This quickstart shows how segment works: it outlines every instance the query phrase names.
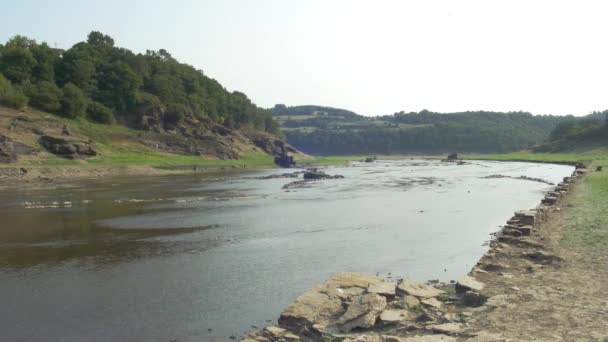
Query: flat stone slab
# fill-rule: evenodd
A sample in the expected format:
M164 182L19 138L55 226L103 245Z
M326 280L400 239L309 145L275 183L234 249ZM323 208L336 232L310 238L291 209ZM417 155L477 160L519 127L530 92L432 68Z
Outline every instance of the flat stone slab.
M397 288L401 291L407 294L420 298L430 298L445 294L445 292L441 290L435 288L429 285L418 282L413 280L407 279L403 279L399 284Z
M422 300L422 304L426 305L427 306L432 307L436 309L440 309L443 305L443 303L435 298L430 298Z
M485 285L474 278L470 276L466 275L460 279L456 284L456 291L458 292L462 292L471 291L480 292L484 289Z
M416 336L404 338L401 339L402 342L456 342L456 338L450 336L444 335L422 335L420 336Z
M392 324L400 322L404 320L412 320L416 318L415 314L407 310L385 310L380 314L380 319L383 323L388 324Z
M367 292L370 293L374 293L385 296L395 296L396 292L396 284L392 282L382 282L380 283L372 284L367 288Z
M464 329L464 325L457 323L446 323L442 324L437 324L429 326L429 327L432 331L441 333L446 334L456 334L461 333Z

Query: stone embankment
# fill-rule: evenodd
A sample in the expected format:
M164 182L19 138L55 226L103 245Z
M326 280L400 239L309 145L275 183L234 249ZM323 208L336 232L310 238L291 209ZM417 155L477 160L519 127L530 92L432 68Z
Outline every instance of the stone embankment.
M577 178L585 173L586 169L577 169L571 177L567 177L542 199L542 203L536 208L516 212L490 244L490 249L469 273L453 284L446 284L437 282L421 283L411 279L402 279L395 282L368 275L355 273L338 273L321 285L304 293L283 311L278 320L278 327L270 327L250 333L242 340L248 342L308 341L381 342L455 342L459 341L480 342L512 341L497 333L479 329L477 323L489 312L509 303L510 293L521 290L515 287L505 288L492 284L491 277L513 277L509 272L514 267L525 268L524 273L543 267L558 267L561 259L545 251L542 244L529 236L536 234L541 223L559 209L558 205Z

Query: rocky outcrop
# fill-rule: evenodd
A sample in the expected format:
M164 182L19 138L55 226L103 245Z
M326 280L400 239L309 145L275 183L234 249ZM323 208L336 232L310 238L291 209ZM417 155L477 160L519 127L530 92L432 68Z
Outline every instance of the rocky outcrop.
M13 141L9 138L5 136L0 135L0 163L12 163L17 161L17 156L14 150L14 145Z
M361 295L370 285L376 284L382 282L381 278L355 273L340 273L335 275L323 284L306 292L295 300L292 304L285 309L279 318L279 324L284 327L296 332L307 334L323 329L331 325L335 325L338 319L346 312L344 303L352 301L353 297Z
M0 163L13 163L17 161L19 155L29 154L33 152L33 148L29 146L15 141L4 135L0 135Z
M59 156L70 159L76 159L98 155L94 143L86 142L69 141L65 139L52 137L53 136L44 135L40 137L39 141L42 146L50 152Z

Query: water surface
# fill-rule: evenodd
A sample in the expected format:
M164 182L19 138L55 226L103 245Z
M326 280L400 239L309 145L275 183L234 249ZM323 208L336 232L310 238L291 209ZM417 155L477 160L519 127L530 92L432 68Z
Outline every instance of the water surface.
M302 189L282 190L283 185L295 179L255 179L286 170L267 170L248 173L105 179L67 183L53 186L3 190L0 196L0 328L5 341L223 341L242 334L252 326L267 326L297 295L339 271L378 273L386 277L408 276L423 280L436 279L447 281L467 273L486 249L484 243L515 210L535 207L550 186L542 183L508 178L482 178L494 174L535 177L558 183L573 167L547 164L475 162L466 165L420 160L398 160L326 168L329 174L342 174L346 178L316 182Z

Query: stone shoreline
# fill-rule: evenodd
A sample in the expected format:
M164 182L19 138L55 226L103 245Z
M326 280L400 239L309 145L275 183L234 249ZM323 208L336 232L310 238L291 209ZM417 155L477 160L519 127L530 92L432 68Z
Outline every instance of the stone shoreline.
M561 259L545 251L542 241L530 237L537 234L541 224L549 220L553 212L560 211L559 204L577 180L586 173L586 169L576 169L571 176L567 177L543 198L540 205L535 208L516 212L490 244L490 248L468 274L453 284L447 284L435 282L421 283L411 279L401 279L396 282L368 275L355 273L340 273L300 296L282 312L278 320L279 327L268 327L260 331L251 332L241 340L249 342L324 341L364 342L456 342L460 341L487 342L512 341L497 333L477 329L474 323L490 311L509 303L509 293L520 291L517 287L504 288L500 286L491 288L479 280L494 277L514 277L508 271L513 267L521 267L520 259L525 262L525 272L533 273L536 269L546 267L559 267ZM518 266L509 265L509 259L519 259L512 262Z

